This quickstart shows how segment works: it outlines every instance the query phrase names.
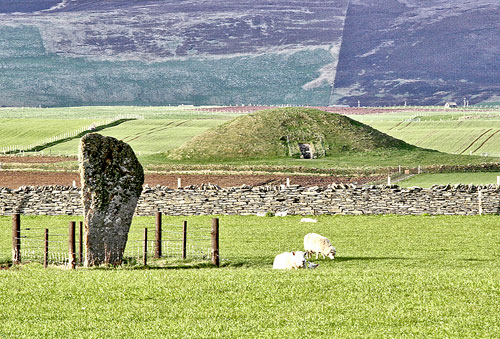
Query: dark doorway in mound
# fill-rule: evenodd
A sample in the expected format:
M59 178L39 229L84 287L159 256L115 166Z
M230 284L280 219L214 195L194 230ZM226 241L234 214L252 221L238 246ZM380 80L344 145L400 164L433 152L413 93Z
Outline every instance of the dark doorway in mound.
M312 153L310 144L304 144L298 143L301 155L301 158L308 159L312 159Z

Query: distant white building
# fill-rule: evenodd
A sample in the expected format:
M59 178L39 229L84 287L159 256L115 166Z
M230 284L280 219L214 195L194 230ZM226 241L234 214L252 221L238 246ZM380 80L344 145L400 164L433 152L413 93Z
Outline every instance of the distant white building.
M455 102L446 102L445 104L445 108L457 108L458 106L459 105Z

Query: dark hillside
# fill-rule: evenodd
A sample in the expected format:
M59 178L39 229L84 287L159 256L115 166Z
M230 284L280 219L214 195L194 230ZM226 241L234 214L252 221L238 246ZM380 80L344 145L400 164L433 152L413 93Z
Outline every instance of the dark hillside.
M498 56L500 52L500 7L497 1L481 0L472 2L435 0L423 2L419 0L373 0L369 1L353 0L350 4L345 22L344 37L337 71L336 86L339 102L356 105L359 99L362 105L386 105L403 104L405 100L412 105L423 105L441 103L448 101L463 102L463 98L475 102L494 99L500 91L500 60Z
M448 101L463 102L464 97L472 104L485 101L499 102L500 94L500 8L497 0L307 0L246 1L242 0L105 0L0 0L0 106L134 105L194 104L199 105L278 105L282 104L324 106L335 103L366 106L404 104L442 104Z

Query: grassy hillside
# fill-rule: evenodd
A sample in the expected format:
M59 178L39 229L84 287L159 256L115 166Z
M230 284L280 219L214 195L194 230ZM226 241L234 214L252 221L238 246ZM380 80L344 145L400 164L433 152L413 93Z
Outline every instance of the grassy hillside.
M55 137L67 132L72 132L84 127L87 127L93 123L103 121L102 119L45 119L0 119L0 152L5 147L17 145L27 145L40 143L52 137Z
M211 128L224 122L226 120L214 119L152 119L150 120L134 120L123 123L118 126L103 130L100 134L114 137L129 143L136 152L141 155L163 152L180 146L185 142ZM79 139L77 138L67 142L49 148L45 151L54 154L77 154L78 151Z
M285 103L296 104L311 103L327 105L329 97L329 84L321 81L317 87L305 91L304 85L318 78L323 67L335 61L329 50L321 46L284 53L252 54L244 55L236 54L231 57L211 57L197 56L178 58L161 58L155 62L143 62L142 57L113 59L104 61L100 58L70 57L45 50L40 31L35 27L26 25L18 27L3 27L0 23L0 44L4 48L0 53L0 106L45 106L116 105L147 105L188 104L206 105L221 104L281 104ZM28 45L17 46L23 42Z
M380 151L389 149L398 150L412 150L416 148L404 142L388 136L366 125L360 123L345 116L307 108L280 108L261 111L237 118L204 133L187 142L182 146L170 152L168 157L172 159L221 160L259 158L296 157L300 156L299 144L308 144L312 146L314 153L321 157L353 151L365 152L370 151Z

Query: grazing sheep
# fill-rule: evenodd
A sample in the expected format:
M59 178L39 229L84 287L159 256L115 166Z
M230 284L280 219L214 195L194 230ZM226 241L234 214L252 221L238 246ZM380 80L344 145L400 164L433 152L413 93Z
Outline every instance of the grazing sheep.
M306 264L305 253L301 251L297 251L295 252L285 252L280 254L275 257L273 264L273 269L294 269L305 268Z
M304 238L304 248L307 256L309 259L314 252L316 255L316 259L318 259L318 254L321 254L324 259L326 255L331 259L335 259L336 250L334 246L332 246L330 240L325 237L315 233L308 233Z

